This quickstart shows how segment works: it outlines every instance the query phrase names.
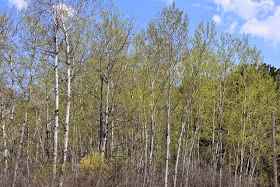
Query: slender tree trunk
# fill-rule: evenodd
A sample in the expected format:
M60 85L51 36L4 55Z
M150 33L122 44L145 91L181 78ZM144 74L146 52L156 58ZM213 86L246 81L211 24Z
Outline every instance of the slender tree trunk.
M21 129L21 133L20 140L17 152L17 154L15 162L13 177L11 186L14 187L15 185L17 174L18 165L19 165L21 151L23 142L24 134L25 129L27 121L27 117L28 113L27 112L27 108L25 112L24 122Z
M190 168L191 160L192 155L195 142L196 137L199 130L198 126L197 126L194 134L192 140L191 145L188 156L186 172L185 187L188 187L189 185L189 176L190 178L189 173Z
M30 157L30 133L28 125L26 128L27 133L26 131L27 137L27 145L26 152L27 156L26 161L27 177L28 185L30 185L30 169L29 165ZM38 136L40 137L39 133Z
M100 75L100 82L101 80L100 85L101 83L100 88L100 100L99 115L99 126L100 130L99 135L99 151L101 154L102 150L101 152L102 148L102 144L103 130L103 124L104 126L103 119L103 87L104 79L102 75ZM101 66L100 64L100 68L101 70Z
M183 181L185 174L185 168L186 162L187 152L188 140L186 137L184 144L185 149L182 150L184 151L183 160L181 166L182 170L181 175L180 185L178 186L182 187L184 183L184 179Z
M250 183L252 183L254 174L255 173L255 169L257 165L258 161L258 160L257 158L254 164L253 163L252 171L250 173Z
M44 142L42 137L44 136L39 133L41 133L40 129L41 125L39 122L41 121L40 113L36 110L36 114L35 119L36 119L35 123L36 129L35 129L38 134L39 137L38 138L39 140L36 145L37 149L36 152L37 156L36 154L36 160L37 162L39 157L40 159L40 156L38 156L39 148L39 144L41 147L42 152L41 159L41 160L45 161L46 155L45 157L45 152L46 150ZM36 133L34 133L34 139L36 139Z
M159 147L158 142L158 140L156 134L155 135L155 140L154 144L155 146L153 160L153 167L151 173L152 171L151 176L153 176L149 178L151 178L150 181L150 187L154 187L155 186L155 182L156 180L154 176L155 176L157 167L156 163L157 157L158 145Z
M166 139L166 152L165 173L165 187L168 187L168 183L169 167L170 150L170 131L171 115L171 81L169 77L168 93L167 110L167 122Z
M78 179L77 164L78 166L77 162L78 158L77 160L78 145L78 141L77 126L77 113L75 110L73 120L73 134L72 138L73 136L72 143L73 141L72 146L72 160L71 158L72 166L72 170L75 174L75 184L73 185L77 186L77 177ZM73 109L75 105L75 101L74 99L76 98L73 98ZM80 109L81 112L83 110L81 106ZM92 143L91 146L92 148Z
M53 154L53 185L55 186L56 179L57 165L57 159L58 141L58 137L59 119L59 85L58 66L58 56L59 50L58 31L58 23L56 23L55 26L55 39L54 37L55 43L55 49L54 68L55 85L54 89L55 99L54 120L54 131Z
M66 49L66 57L67 75L67 82L66 101L66 107L65 116L64 135L64 139L63 158L62 173L61 177L60 186L63 186L63 182L64 178L65 169L67 158L68 145L69 137L69 128L70 110L70 106L71 100L70 102L71 94L71 73L70 54L70 45L67 31L65 31L65 35ZM64 29L65 30L65 26Z
M182 187L184 183L184 179L183 181L185 174L185 169L188 152L188 147L189 143L188 138L189 140L189 128L190 126L189 119L188 117L188 121L187 124L188 122L187 129L185 143L185 151L183 160L182 167L183 168L181 182L180 186Z
M242 134L242 140L243 138L241 146L240 165L240 171L239 182L241 186L242 180L243 169L244 157L244 146L245 130L246 126L245 119L245 105L244 108L242 116L243 129Z
M276 144L275 129L275 120L274 109L273 109L271 114L272 126L272 139L273 155L273 161L274 177L274 187L278 187L277 174L277 168L276 153Z
M252 164L251 162L252 152L253 140L250 146L249 153L249 154L247 162L246 170L245 175L248 176L250 167Z
M180 135L178 141L178 147L176 160L175 164L174 179L174 187L176 187L177 183L177 179L178 165L180 156L181 142L182 137L185 130L186 119L183 119L181 126L181 130ZM185 116L184 118L186 118Z
M110 91L111 77L110 70L111 72L110 61L110 53L108 49L109 47L108 45L106 48L106 61L107 69L106 67L107 73L107 77L105 82L106 84L106 90L105 107L105 124L102 125L102 129L101 146L101 150L100 150L102 157L105 157L106 146L108 137L109 118L109 102Z
M10 159L10 160L11 165L14 161L15 146L16 142L15 134L14 119L14 111L15 111L14 107L15 109L14 104L14 99L13 97L12 105L10 113L11 113L11 117L10 118L12 129L11 128L12 133L11 137L12 141L11 144ZM14 90L13 88L12 90Z
M15 128L14 121L15 105L14 107L15 99L15 83L14 74L13 63L13 59L11 59L10 62L9 67L10 65L11 76L12 86L11 84L12 98L12 105L10 111L10 122L12 133L11 137L12 141L11 144L10 159L10 163L13 164L14 160L14 152L16 142L15 135Z
M178 165L180 157L180 153L181 145L182 138L185 131L185 127L187 120L189 116L190 111L191 111L192 100L190 97L188 112L187 110L187 114L186 115L184 110L183 113L182 120L181 129L180 135L178 139L178 147L176 160L175 164L174 179L174 187L176 187L177 183L177 179Z
M111 126L111 143L110 150L111 160L113 160L114 154L114 145L115 147L114 138L114 122L112 119ZM112 105L112 113L114 113L114 108Z
M237 150L235 150L235 159L236 157L235 170L234 183L234 187L238 186L237 185L237 178L238 172L239 158L238 160L239 156L238 158L238 152L236 151L238 151L240 146L240 142L238 142Z
M149 165L148 169L149 173L153 170L153 159L155 139L155 119L154 121L155 114L155 110L156 108L153 97L153 93L150 100L150 110L151 114L150 117L151 123L151 127L150 144L150 150L149 161ZM153 179L153 176L151 175L149 175L149 182L152 177ZM153 82L152 84L152 91L153 89Z
M5 122L4 119L5 121L5 108L4 104L1 104L1 116L2 128L3 144L4 149L3 154L4 162L5 166L4 168L4 172L5 178L7 173L8 167L8 152L6 140Z
M108 134L109 117L109 102L110 86L110 79L108 76L106 83L107 90L106 91L106 95L105 112L105 124L103 126L102 132L103 131L102 135L101 150L101 155L104 157L105 156L106 146Z
M153 155L154 145L155 127L154 120L154 108L155 110L154 106L150 107L152 108L151 111L151 133L150 142L151 140L150 145L150 151L149 160L149 164L152 164Z
M215 142L215 133L216 127L215 127L217 119L217 116L216 105L214 106L213 115L213 123L212 127L213 125L212 134L212 155L213 153L212 158L213 166L212 170L213 168L213 174L211 182L211 186L215 186L216 175L217 165L217 160L218 140L216 144Z
M154 93L154 82L155 82L154 80L151 84L151 91L152 93L150 95L151 99L150 97L150 108L151 116L150 114L151 122L151 128L150 145L150 150L149 161L149 165L152 169L152 163L154 147L155 128L154 115L155 109L154 96L153 91Z
M146 112L143 104L144 122L144 140L145 144L144 151L144 176L143 187L146 185L147 170L148 166L148 132L147 127L146 116Z
M46 150L47 162L50 158L50 132L49 117L49 99L47 87L47 83L46 85L46 141L45 139L46 145Z
M222 167L220 168L219 181L219 187L222 187Z
M111 123L111 151L110 149L111 155L111 160L113 160L114 156L114 149L115 145L114 138L114 127L115 129L114 125L115 127L114 122L113 120Z
M21 151L23 143L24 136L25 130L26 124L27 126L28 108L32 93L33 73L33 64L35 56L33 53L31 56L31 63L29 69L30 67L30 78L28 91L27 98L27 102L25 107L25 111L24 120L21 130L20 140L17 152L15 163L13 176L12 181L12 185L10 186L14 187L16 182L17 172L18 167L20 160ZM27 165L27 169L28 181L29 179L29 166ZM27 164L28 164L29 155L29 150L27 150ZM27 136L28 140L29 141L29 132L27 132L28 138ZM29 142L28 142L28 143L29 146ZM27 149L29 149L28 147Z

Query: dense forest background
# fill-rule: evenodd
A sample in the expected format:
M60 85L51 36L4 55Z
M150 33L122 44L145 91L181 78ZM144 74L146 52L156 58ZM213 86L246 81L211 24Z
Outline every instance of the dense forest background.
M279 161L280 150L277 144L279 138L279 80L280 70L265 63L259 50L249 45L247 37L237 38L227 33L217 34L215 24L201 22L192 34L189 30L189 19L186 13L179 9L174 4L166 7L156 14L146 28L134 28L135 19L126 19L113 4L104 1L82 0L69 0L64 2L59 0L31 0L27 9L17 12L11 7L0 12L0 88L1 134L0 145L1 157L0 186L175 186L235 186L272 186L274 182L273 142L276 138L276 151L275 160Z

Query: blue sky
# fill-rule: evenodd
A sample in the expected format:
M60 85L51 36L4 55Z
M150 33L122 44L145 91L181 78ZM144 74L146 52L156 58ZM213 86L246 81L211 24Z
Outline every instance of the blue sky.
M280 69L280 0L201 0L112 0L120 10L123 13L128 17L132 16L136 17L136 25L140 27L146 27L149 21L162 7L170 5L174 1L175 1L177 7L186 11L190 19L190 30L193 31L198 23L202 20L211 22L213 19L216 23L218 32L229 32L236 36L242 37L242 34L245 33L249 35L251 45L255 45L261 50L264 57L264 61ZM0 0L0 7L5 7L9 4L21 9L27 6L26 0Z
M243 33L249 34L249 39L252 46L256 45L262 52L265 62L271 64L276 67L280 68L280 1L276 0L114 0L114 2L117 6L125 15L137 17L137 25L141 27L146 27L149 21L161 8L170 4L175 1L177 7L186 11L190 19L190 31L194 30L197 24L202 20L211 22L213 19L216 23L218 32L229 32L236 36L242 37Z

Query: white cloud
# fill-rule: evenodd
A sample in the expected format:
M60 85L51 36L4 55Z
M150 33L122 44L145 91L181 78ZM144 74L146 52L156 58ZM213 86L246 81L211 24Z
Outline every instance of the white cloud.
M240 32L252 35L253 36L261 37L265 39L267 41L272 41L275 48L279 43L280 45L280 26L279 22L280 18L280 6L278 6L275 11L273 15L270 16L265 19L261 20L256 19L256 18L249 20L241 27Z
M201 6L206 9L213 10L213 7L208 5L203 5L205 6Z
M175 0L161 0L164 2L168 4L172 4Z
M213 20L218 26L221 22L222 21L220 16L218 15L214 15L213 18Z
M191 5L194 7L200 7L201 6L200 3L195 3Z
M228 6L231 2L231 0L214 0L214 3L224 6Z
M27 7L28 5L28 3L24 0L8 0L9 3L13 5L17 5L15 6L19 9L17 10L21 10Z
M250 35L256 37L262 38L267 41L273 42L273 45L276 46L280 44L280 26L279 22L280 18L280 5L276 5L275 0L211 0L217 5L217 9L226 21L231 22L233 17L233 19L237 19L237 21L232 22L227 31L232 33L236 29L239 24L240 26L240 33L245 33ZM230 18L227 17L230 16Z
M232 33L234 32L239 23L236 21L235 21L231 23L227 31L227 32Z
M251 19L257 17L262 13L262 15L264 15L273 10L275 4L273 0L261 0L257 1L249 0L214 0L214 3L218 5L222 9L223 13L229 12L233 12L238 16L241 18L246 20Z
M213 7L208 5L202 5L199 3L196 3L192 4L193 7L202 8L210 10L213 10Z

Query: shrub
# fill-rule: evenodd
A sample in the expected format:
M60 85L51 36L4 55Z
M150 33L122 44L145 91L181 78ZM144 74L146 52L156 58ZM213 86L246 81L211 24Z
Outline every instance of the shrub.
M82 159L80 165L81 169L86 171L92 174L96 172L103 172L108 169L108 167L104 160L104 159L101 154L97 152L93 152L91 155L87 155L83 158Z

